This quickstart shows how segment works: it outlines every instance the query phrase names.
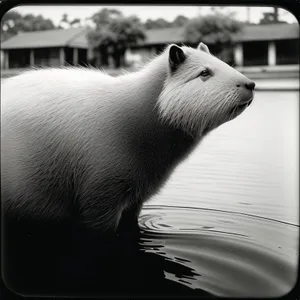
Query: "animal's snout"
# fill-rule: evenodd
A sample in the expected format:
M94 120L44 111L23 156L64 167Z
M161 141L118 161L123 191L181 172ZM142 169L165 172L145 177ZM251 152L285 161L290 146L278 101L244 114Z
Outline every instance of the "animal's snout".
M255 82L251 81L249 83L248 81L245 85L246 89L253 90L254 90L255 86Z
M254 96L254 94L255 82L248 80L245 84L245 82L238 84L237 85L240 91L240 96L241 94L239 101L240 105L250 104L251 103Z
M244 84L244 86L245 88L252 91L253 89L254 91L255 86L255 82L251 81L250 81ZM239 87L242 85L238 84L237 83L237 87Z

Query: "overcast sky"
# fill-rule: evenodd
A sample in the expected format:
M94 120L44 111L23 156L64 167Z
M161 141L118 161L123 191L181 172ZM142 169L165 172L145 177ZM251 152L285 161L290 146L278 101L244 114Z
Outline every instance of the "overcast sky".
M186 5L178 6L160 6L156 5L132 6L127 5L111 6L81 5L63 6L50 6L41 5L37 6L20 6L12 9L22 14L32 13L36 15L40 14L47 18L50 18L57 26L63 14L67 13L70 19L77 18L84 19L91 16L91 15L105 7L115 8L121 11L126 16L135 14L143 21L149 18L156 19L161 17L171 22L177 15L183 15L190 18L199 15L199 13L204 14L208 13L212 7L202 6L190 6ZM250 20L253 22L257 22L262 16L263 12L273 11L273 8L267 7L251 7L250 12ZM236 13L236 18L240 20L246 20L247 16L247 9L244 7L227 7L227 11L232 11ZM279 12L280 19L289 22L297 22L294 16L286 10L280 9Z

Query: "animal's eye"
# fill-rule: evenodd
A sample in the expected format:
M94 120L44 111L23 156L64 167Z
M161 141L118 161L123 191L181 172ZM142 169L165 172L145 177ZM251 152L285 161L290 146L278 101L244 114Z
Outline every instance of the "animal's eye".
M206 69L202 71L201 71L199 75L199 76L206 77L210 75L210 72Z

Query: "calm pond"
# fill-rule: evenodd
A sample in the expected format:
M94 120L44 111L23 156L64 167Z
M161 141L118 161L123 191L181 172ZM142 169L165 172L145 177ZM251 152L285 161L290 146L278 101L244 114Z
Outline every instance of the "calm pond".
M142 232L140 243L143 251L163 257L165 262L163 269L165 278L188 287L205 291L218 296L263 297L275 297L288 293L295 284L298 264L299 202L298 185L299 179L299 103L298 92L274 92L258 91L253 103L244 113L234 120L227 123L210 133L192 155L178 167L163 189L145 205L140 218L140 225Z

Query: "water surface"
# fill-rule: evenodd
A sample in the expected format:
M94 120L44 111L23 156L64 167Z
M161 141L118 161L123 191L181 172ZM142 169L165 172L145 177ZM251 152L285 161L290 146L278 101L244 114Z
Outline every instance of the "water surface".
M262 92L256 92L255 101L243 114L234 120L223 125L207 136L195 151L179 166L161 191L145 205L140 218L140 224L143 235L140 243L143 251L161 256L180 266L185 266L185 272L178 274L175 267L171 270L164 269L166 278L194 289L199 288L218 296L273 297L285 294L295 285L298 263L299 208L298 184L299 180L299 97L297 92Z
M295 284L298 265L299 203L298 185L299 125L299 100L296 92L257 92L254 102L241 116L223 125L206 137L201 144L175 171L162 190L144 206L139 219L141 234L136 237L131 231L128 237L119 235L116 241L109 238L101 240L97 235L59 224L32 224L17 225L17 232L21 238L16 238L13 225L6 240L10 244L7 264L14 267L10 272L26 295L36 294L39 286L40 293L54 296L76 294L100 296L116 294L138 297L142 295L181 297L193 296L260 297L277 297L288 293Z

